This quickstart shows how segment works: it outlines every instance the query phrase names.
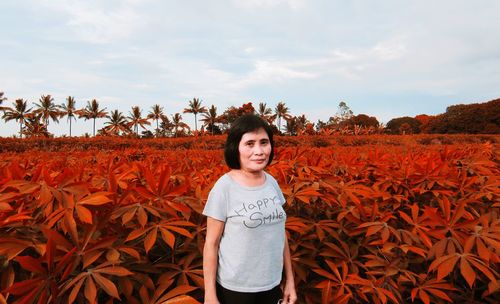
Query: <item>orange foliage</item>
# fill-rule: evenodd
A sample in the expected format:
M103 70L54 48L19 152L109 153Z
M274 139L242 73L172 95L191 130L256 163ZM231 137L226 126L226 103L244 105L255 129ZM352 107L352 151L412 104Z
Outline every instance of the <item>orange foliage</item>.
M499 291L500 217L498 149L497 144L420 145L415 142L400 145L342 146L331 143L326 147L314 147L318 138L307 139L309 144L298 147L288 147L291 138L277 149L275 160L268 170L278 180L287 200L287 228L300 303L401 303L493 302ZM217 143L212 146L213 150L199 149L162 150L144 145L127 148L101 151L94 149L72 151L64 148L53 152L44 151L0 154L0 302L39 303L85 303L122 301L129 303L198 303L203 300L202 253L206 221L201 212L209 191L218 177L227 170ZM378 137L378 142L391 141L395 137ZM294 137L300 143L304 137Z

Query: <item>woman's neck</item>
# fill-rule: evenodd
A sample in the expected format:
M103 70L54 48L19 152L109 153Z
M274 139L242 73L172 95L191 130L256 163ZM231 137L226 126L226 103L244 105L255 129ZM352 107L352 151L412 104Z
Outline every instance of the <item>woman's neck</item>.
M234 169L229 172L230 176L242 185L251 187L258 186L262 185L265 181L265 174L263 170L259 171L248 171L240 169Z

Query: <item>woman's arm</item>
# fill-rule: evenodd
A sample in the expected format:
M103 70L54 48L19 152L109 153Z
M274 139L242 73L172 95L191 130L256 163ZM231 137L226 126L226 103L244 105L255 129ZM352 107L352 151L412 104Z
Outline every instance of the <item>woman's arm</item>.
M216 277L218 262L218 252L220 240L224 229L224 222L208 217L207 218L207 230L205 243L203 253L203 268L205 291L205 303L219 303L216 293Z
M285 286L283 292L284 295L282 304L294 304L297 300L297 296L295 288L292 265L290 251L288 241L285 235L284 258L285 278L286 278L285 282Z

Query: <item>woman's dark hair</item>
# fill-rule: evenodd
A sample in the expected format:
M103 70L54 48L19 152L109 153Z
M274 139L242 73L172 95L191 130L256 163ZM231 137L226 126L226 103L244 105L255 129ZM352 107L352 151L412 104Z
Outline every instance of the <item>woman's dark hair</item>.
M272 162L274 154L274 145L272 129L267 122L257 115L252 114L248 114L242 116L235 120L231 126L226 140L224 154L226 164L232 169L241 169L239 158L239 144L243 135L246 133L256 131L261 128L265 130L269 138L271 146L271 151L267 165L268 165Z

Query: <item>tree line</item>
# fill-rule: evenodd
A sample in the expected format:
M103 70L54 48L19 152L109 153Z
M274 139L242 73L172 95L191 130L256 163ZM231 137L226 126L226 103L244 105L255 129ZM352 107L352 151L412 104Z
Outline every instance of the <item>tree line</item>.
M401 117L390 120L387 124L386 128L390 134L426 133L449 134L496 134L500 133L500 99L495 99L484 103L460 104L447 107L446 112L434 116L422 114L415 117Z
M274 109L261 101L256 109L251 102L246 103L239 107L231 106L220 114L216 106L212 105L208 108L202 105L202 101L198 97L188 101L188 106L182 111L194 115L194 131L183 120L182 113L175 113L171 115L166 114L163 107L157 104L153 105L147 114L143 114L143 110L138 106L132 106L128 115L118 110L107 111L96 99L89 100L84 108L78 108L74 97L68 96L63 104L56 104L52 95L42 95L37 102L30 107L27 100L21 98L14 101L11 107L1 105L6 99L0 91L0 110L4 112L2 118L7 122L12 120L19 123L19 137L49 137L53 135L48 131L49 123L58 123L62 118L67 118L69 125L68 136L72 137L72 122L77 119L92 120L92 135L151 137L171 137L186 136L196 134L221 134L228 130L233 121L242 115L254 112L269 123L276 134L296 135L301 134L313 134L319 132L328 132L333 125L352 117L352 113L345 102L339 103L339 114L325 122L319 121L315 124L309 121L305 115L297 116L291 115L289 107L283 102L279 102ZM96 119L106 119L103 128L96 130ZM203 123L198 131L198 121ZM152 130L146 127L153 125ZM378 127L378 121L373 126ZM197 116L201 115L200 121Z
M194 115L194 132L184 121L181 113L167 114L161 105L155 103L145 115L139 106L132 106L128 115L118 110L107 111L96 99L89 100L84 108L78 108L74 97L68 96L63 104L56 104L52 95L43 95L30 108L27 100L21 98L14 100L11 107L3 105L7 98L0 91L0 109L3 113L2 119L7 122L13 120L19 123L19 137L47 137L54 136L48 131L49 123L59 123L60 119L67 118L69 125L68 136L72 137L72 121L83 119L92 121L92 135L113 136L146 137L174 137L204 134L221 134L228 130L233 121L240 116L249 113L257 114L268 122L276 134L287 135L318 134L379 134L383 133L398 134L437 133L500 133L500 99L481 104L448 106L446 113L434 116L422 114L415 117L402 117L391 119L385 127L374 117L363 114L355 115L344 100L339 103L337 113L326 121L319 120L314 124L305 115L293 116L285 102L278 102L274 109L261 101L255 109L251 101L239 107L231 106L219 114L216 106L204 107L199 97L188 101L188 106L181 112ZM96 130L96 119L106 119L103 128ZM198 131L198 121L203 123ZM146 127L152 125L152 130Z

